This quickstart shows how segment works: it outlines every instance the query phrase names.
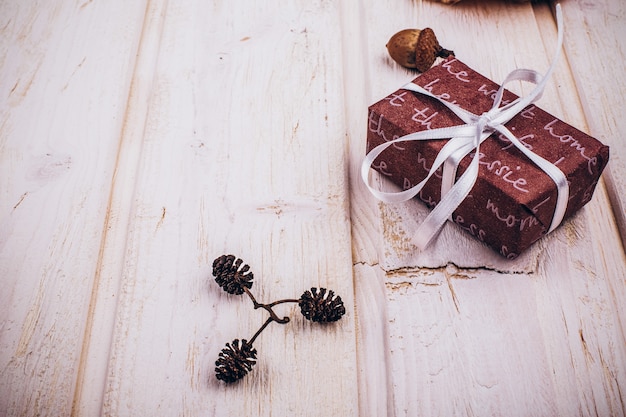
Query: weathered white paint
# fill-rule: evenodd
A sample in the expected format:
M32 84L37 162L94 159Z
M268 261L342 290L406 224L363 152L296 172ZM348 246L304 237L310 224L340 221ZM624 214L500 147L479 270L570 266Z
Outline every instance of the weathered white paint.
M365 149L366 107L415 76L386 57L385 43L394 32L407 27L433 27L442 43L475 69L499 82L514 67L548 68L556 31L548 5L467 2L452 6L426 1L240 1L153 0L145 2L91 2L58 5L5 2L0 5L0 290L0 415L167 415L365 415L626 415L626 322L620 310L626 299L626 262L623 247L623 142L618 135L626 108L623 97L624 25L626 11L619 1L605 0L596 6L582 0L563 2L567 30L565 54L539 106L612 145L612 161L590 205L514 262L505 261L449 224L430 249L420 254L406 242L427 210L416 202L397 205L380 204L370 196L357 175ZM226 342L251 336L268 316L243 297L227 296L211 279L211 261L225 252L241 256L256 274L252 292L262 301L296 297L312 286L330 287L343 297L349 313L338 323L323 327L305 321L293 304L278 307L279 314L293 316L288 325L271 324L255 343L259 358L256 368L241 383L226 387L213 377L214 361Z

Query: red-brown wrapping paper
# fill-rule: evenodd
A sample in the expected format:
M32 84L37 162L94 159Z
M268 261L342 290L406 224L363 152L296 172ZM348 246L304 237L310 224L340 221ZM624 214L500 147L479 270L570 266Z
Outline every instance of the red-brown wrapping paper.
M480 168L477 180L469 194L452 215L454 222L507 258L514 258L545 234L549 229L555 209L557 189L554 181L531 161L504 136L496 132L481 144L479 154ZM533 104L528 106L505 125L527 148L557 166L566 176L569 186L569 198L564 221L591 200L596 185L609 157L609 148L597 140L542 110ZM463 124L455 114L436 99L411 91L400 89L369 107L367 142L367 152L385 142L419 131ZM499 86L470 68L453 56L419 76L413 82L440 98L453 103L475 114L481 114L491 109ZM403 189L411 188L425 178L438 153L445 144L446 140L398 142L386 149L371 165L374 169ZM432 208L441 200L441 170L439 170L418 194L418 198ZM460 162L457 179L468 166L473 152ZM501 105L505 105L518 97L506 89Z

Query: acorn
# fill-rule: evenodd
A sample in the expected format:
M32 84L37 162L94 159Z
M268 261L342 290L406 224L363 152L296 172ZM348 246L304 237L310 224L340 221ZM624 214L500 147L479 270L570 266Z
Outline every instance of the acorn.
M406 29L396 33L391 37L386 46L390 55L394 61L406 68L414 68L423 73L430 68L438 57L445 58L454 54L452 51L442 48L439 43L434 32L431 28L420 29Z

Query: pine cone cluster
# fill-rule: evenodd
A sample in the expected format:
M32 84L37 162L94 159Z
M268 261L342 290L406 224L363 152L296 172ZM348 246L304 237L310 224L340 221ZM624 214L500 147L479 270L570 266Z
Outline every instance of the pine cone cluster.
M290 321L289 317L279 317L274 310L277 305L287 303L297 303L300 307L301 312L306 319L319 323L334 322L340 319L346 312L342 299L331 290L324 288L313 288L304 292L299 299L282 299L266 304L257 301L250 290L252 286L253 276L249 266L233 255L222 255L213 261L213 274L217 283L222 289L230 294L239 295L245 292L252 302L255 310L260 308L265 310L269 313L269 317L265 322L249 340L243 339L234 339L232 343L227 343L225 348L221 350L215 365L215 374L217 379L229 383L237 382L255 367L257 356L257 351L253 346L256 339L265 328L272 322L284 324Z
M247 264L242 265L243 261L237 258L233 255L222 255L214 260L213 265L213 274L218 285L227 292L234 295L239 295L243 293L245 287L249 289L252 287L253 274Z
M308 290L301 296L299 303L302 315L307 319L316 322L333 322L339 320L345 313L345 307L341 298L332 291L325 288L312 288Z
M244 377L253 367L256 363L257 355L256 349L244 339L240 343L239 339L234 339L232 344L227 343L225 348L220 353L215 365L216 378L227 383L232 383Z

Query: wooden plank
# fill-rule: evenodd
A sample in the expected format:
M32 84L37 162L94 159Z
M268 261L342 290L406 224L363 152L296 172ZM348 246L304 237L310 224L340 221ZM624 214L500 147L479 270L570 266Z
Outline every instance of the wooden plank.
M513 68L529 67L542 71L547 69L555 43L554 21L548 7L499 3L464 2L454 7L424 2L372 2L361 10L366 29L361 29L365 74L361 79L367 95L346 94L359 100L350 106L349 117L362 119L349 121L351 150L352 204L356 289L359 320L360 359L360 389L368 395L361 403L397 415L624 415L622 389L626 370L625 331L619 308L626 299L626 265L606 189L600 184L592 202L583 211L514 262L502 260L449 224L436 243L421 254L407 243L416 226L428 212L419 203L377 204L360 183L359 170L364 151L366 107L414 77L413 73L395 66L387 57L384 45L391 34L406 27L434 27L442 44L475 69L498 82ZM567 60L563 58L539 106L586 131L587 126ZM384 376L392 388L388 390L368 391L366 382ZM369 304L385 308L376 316L368 311ZM383 293L376 279L382 279L386 285ZM382 372L380 362L387 366L387 373ZM521 86L517 92L524 92L529 87ZM380 321L387 321L387 326L381 329Z
M103 404L103 397L108 373L107 364L110 356L117 305L120 294L126 253L126 242L131 222L132 198L135 188L135 180L137 176L147 113L147 104L152 93L153 79L164 16L163 4L156 2L150 2L146 6L141 35L138 47L137 60L133 70L128 99L123 116L124 121L106 214L103 234L87 318L87 322L72 411L72 415L100 415Z
M593 2L577 0L563 4L565 22L572 30L568 31L564 41L568 59L576 79L576 83L591 133L607 144L611 146L611 158L604 179L622 239L622 243L626 248L626 181L623 176L626 171L626 145L622 137L623 133L626 129L626 121L623 116L626 106L626 99L623 93L626 89L626 78L624 74L624 62L626 58L626 4L620 1L608 0Z
M0 6L0 161L0 276L3 288L0 294L0 415L70 415L89 304L100 246L112 172L115 165L123 119L120 115L126 104L131 73L143 18L142 2L71 3L42 5L30 2L3 2Z
M385 283L385 273L379 264L383 243L380 237L380 209L360 180L360 167L365 151L365 132L368 104L372 101L370 65L370 60L378 60L380 56L372 55L370 37L377 25L375 17L385 9L378 10L376 1L365 4L357 0L341 1L344 83L346 102L346 130L349 141L350 207L355 303L358 370L359 416L373 416L394 415L393 387L391 383L389 352L388 311Z
M345 164L346 159L340 31L338 5L331 2L258 3L185 1L175 2L152 2L163 17L139 163L134 187L111 354L108 366L102 413L108 415L320 415L356 415L357 396L351 251ZM247 298L227 295L212 281L212 260L223 253L239 255L255 271L254 294L261 301L299 297L305 289L316 286L331 288L343 297L348 313L340 322L323 327L302 319L295 305L277 309L279 314L293 316L288 325L271 324L255 342L259 357L257 367L239 383L228 386L214 379L214 364L220 350L235 338L250 338L268 316L261 310L255 311Z
M587 29L568 38L566 53L540 106L610 143L614 149L609 174L588 207L515 262L505 262L449 224L435 246L419 254L406 241L427 212L420 204L390 205L376 202L360 182L359 169L364 152L367 106L413 77L411 73L392 64L383 45L400 28L433 26L442 41L470 65L498 82L514 67L547 68L556 35L548 7L466 1L454 7L428 2L357 1L284 4L158 0L131 5L86 3L53 8L3 3L0 7L0 94L7 98L0 105L0 276L5 288L0 297L0 409L8 415L165 415L176 414L205 415L625 415L626 323L619 312L626 299L626 263L619 233L621 161L616 137L623 100L611 84L589 91L587 85L621 59L623 8L607 1L602 11L580 1L564 4L567 25ZM212 369L219 350L233 338L249 338L268 316L244 298L225 295L211 279L211 260L228 251L241 256L255 270L254 294L262 301L296 297L309 286L329 286L343 296L349 313L337 324L322 327L305 321L291 304L276 310L294 318L288 325L272 324L258 339L259 362L253 372L233 387L215 381ZM604 42L618 52L605 64L586 70L583 55ZM612 104L600 122L595 110ZM486 45L498 48L497 60Z

